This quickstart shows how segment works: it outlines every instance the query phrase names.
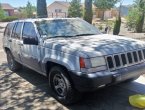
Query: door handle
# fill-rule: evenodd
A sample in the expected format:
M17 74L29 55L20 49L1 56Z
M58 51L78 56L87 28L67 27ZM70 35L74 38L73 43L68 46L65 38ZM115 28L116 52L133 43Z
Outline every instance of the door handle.
M24 46L22 45L24 44L20 43L17 45Z
M12 39L7 40L10 42L12 42Z

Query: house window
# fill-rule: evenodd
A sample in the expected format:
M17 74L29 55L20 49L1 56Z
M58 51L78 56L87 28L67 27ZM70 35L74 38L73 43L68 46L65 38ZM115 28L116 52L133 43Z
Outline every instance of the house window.
M55 9L55 12L58 13L62 12L62 9Z

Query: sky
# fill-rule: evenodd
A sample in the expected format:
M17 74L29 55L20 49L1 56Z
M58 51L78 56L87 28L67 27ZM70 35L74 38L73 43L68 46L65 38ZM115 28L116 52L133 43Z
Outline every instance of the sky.
M0 0L0 3L8 3L12 5L14 7L26 6L27 2L30 1L35 7L36 5L36 1L38 0ZM127 5L132 4L134 0L124 0L123 5ZM45 0L47 1L47 5L48 5L55 1L55 0ZM66 0L56 0L58 1L66 1ZM67 1L71 1L72 0L68 0ZM84 2L84 0L81 1Z

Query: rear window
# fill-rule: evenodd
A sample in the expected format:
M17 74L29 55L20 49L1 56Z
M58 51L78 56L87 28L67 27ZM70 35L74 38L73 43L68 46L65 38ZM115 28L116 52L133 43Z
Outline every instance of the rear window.
M23 22L19 22L15 23L15 24L14 28L12 32L12 36L11 37L16 39L20 39L22 26L23 26Z
M20 39L21 33L21 31L23 24L24 23L20 22L17 24L17 26L15 30L15 38Z
M14 26L14 23L9 23L6 27L4 34L5 36L9 37L11 33Z

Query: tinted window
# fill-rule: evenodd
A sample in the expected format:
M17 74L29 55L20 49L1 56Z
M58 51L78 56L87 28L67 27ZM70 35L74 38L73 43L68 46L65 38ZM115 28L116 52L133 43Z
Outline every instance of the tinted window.
M12 30L14 25L14 23L9 23L6 28L4 34L5 35L10 36Z
M18 23L15 23L14 26L11 37L14 38L15 38L15 35L16 27Z
M23 37L36 37L37 35L35 31L34 25L31 23L24 23L23 33Z
M18 23L15 29L15 33L14 37L20 39L21 31L23 23L21 22L19 23Z

